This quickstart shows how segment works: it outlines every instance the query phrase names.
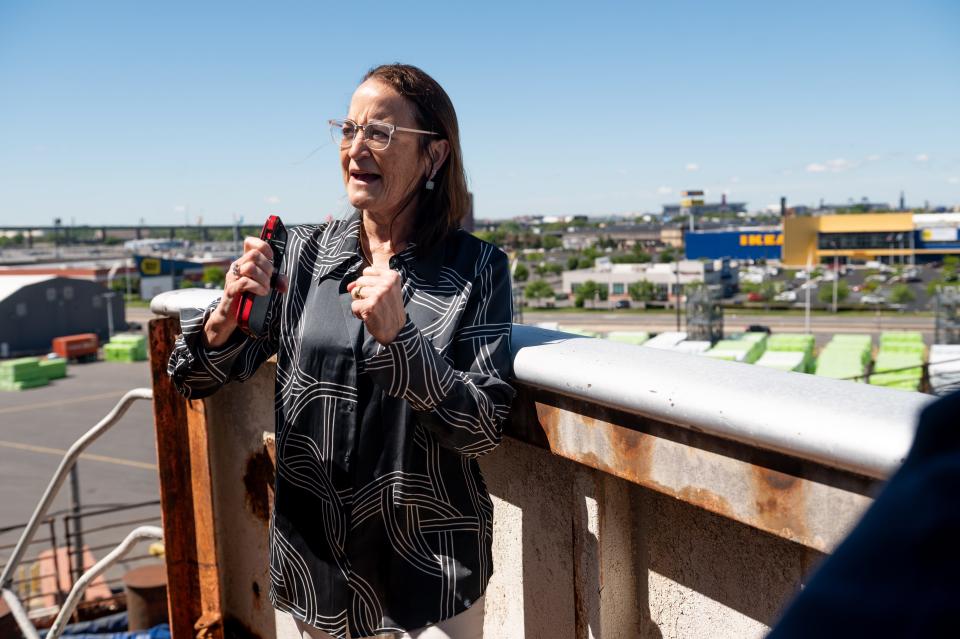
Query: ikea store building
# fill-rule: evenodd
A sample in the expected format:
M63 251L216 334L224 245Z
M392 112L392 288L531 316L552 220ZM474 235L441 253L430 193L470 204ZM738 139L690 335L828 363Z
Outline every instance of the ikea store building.
M717 259L725 257L746 260L777 260L786 266L803 268L809 261L814 264L829 262L836 256L841 263L864 263L868 261L891 263L918 263L941 260L947 255L960 255L960 213L922 213L897 212L810 216L785 217L782 227L761 228L755 227L721 231L697 231L684 233L686 259Z

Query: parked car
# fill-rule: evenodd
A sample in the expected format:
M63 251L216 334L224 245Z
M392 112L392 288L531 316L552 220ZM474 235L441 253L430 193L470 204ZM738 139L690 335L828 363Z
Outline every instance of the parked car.
M792 290L784 291L777 294L774 298L775 301L786 302L794 302L797 300L797 296L796 292Z
M615 309L627 309L631 307L629 300L617 300L614 306Z
M772 332L769 326L756 324L754 324L747 327L745 332L761 332L771 334Z
M764 296L757 292L750 292L747 296L747 302L760 302L764 301Z
M872 304L876 305L885 303L885 299L883 296L874 294L868 294L861 297L860 302L864 304Z

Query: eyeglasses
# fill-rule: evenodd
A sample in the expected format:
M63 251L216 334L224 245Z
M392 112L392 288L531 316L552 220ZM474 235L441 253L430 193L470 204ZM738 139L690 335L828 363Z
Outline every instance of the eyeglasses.
M361 125L349 119L330 119L329 124L333 141L342 148L351 147L358 132L362 132L364 141L369 149L378 151L386 149L389 145L395 132L403 132L427 135L439 135L435 132L427 131L396 126L389 123L372 121L365 125Z

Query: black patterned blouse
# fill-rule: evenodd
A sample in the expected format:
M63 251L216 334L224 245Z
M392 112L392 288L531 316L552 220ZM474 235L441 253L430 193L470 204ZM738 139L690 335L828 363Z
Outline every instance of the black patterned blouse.
M275 417L277 469L270 542L271 599L275 607L336 637L359 636L416 629L445 620L465 610L484 593L492 571L492 505L476 459L497 446L514 391L509 384L512 302L507 257L499 249L460 230L429 255L419 256L414 245L390 259L390 266L401 274L407 322L392 344L384 347L376 342L353 315L346 285L358 276L364 262L358 247L361 215L354 213L348 220L289 228L283 269L290 279L286 294L273 294L266 335L254 340L237 331L218 349L204 348L202 325L214 308L182 310L180 335L167 367L179 391L191 399L208 396L230 380L247 380L264 360L277 353Z

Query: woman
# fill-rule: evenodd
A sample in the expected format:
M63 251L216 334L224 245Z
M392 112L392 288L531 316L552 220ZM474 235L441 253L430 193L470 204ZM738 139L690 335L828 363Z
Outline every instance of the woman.
M469 204L454 109L443 89L419 68L396 64L371 69L353 95L346 120L331 120L348 199L356 210L348 220L289 229L279 292L271 292L272 251L262 240L246 238L244 254L233 264L221 299L208 308L185 311L168 370L181 393L193 398L207 396L229 380L247 380L264 360L277 353L276 403L277 477L271 532L271 599L276 608L291 614L306 637L365 637L387 632L417 637L481 637L483 620L482 597L492 570L492 506L476 458L497 446L514 391L506 381L510 370L511 291L506 255L457 227ZM272 295L266 335L252 339L236 329L234 314L241 293Z

